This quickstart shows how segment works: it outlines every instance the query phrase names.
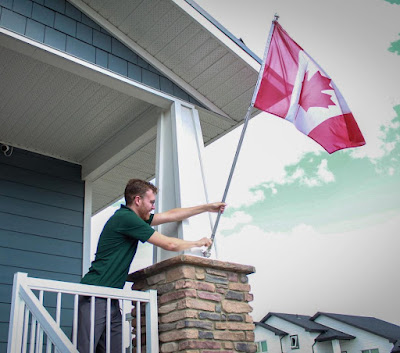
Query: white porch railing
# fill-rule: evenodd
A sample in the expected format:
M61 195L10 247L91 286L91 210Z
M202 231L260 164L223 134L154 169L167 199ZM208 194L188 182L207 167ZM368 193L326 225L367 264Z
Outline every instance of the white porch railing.
M146 340L146 353L152 353L159 352L158 337L157 291L153 290L143 292L137 291L117 289L65 282L28 277L27 273L16 273L14 276L7 353L50 353L54 352L67 353L78 353L77 346L78 300L79 296L88 296L92 298L91 313L91 343L90 352L94 353L93 343L94 339L94 306L95 298L107 298L106 347L107 353L118 353L110 351L110 307L111 299L120 300L122 315L122 353L126 353L127 348L132 353L132 332L131 319L125 321L126 313L130 318L132 303L135 307L136 319L136 353L141 352L141 303L145 304ZM72 328L72 341L61 328L62 311L62 297L73 297L73 319L67 325ZM56 293L55 319L43 305L47 293Z

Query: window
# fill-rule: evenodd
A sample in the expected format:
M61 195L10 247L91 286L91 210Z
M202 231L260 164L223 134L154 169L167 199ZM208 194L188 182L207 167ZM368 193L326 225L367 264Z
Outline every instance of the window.
M268 352L267 343L267 341L263 340L265 341L256 342L257 346L257 353L260 352Z
M299 349L299 344L298 335L293 335L291 336L290 337L290 341L291 349Z
M379 349L377 348L373 348L375 349L370 349L360 351L363 353L379 353Z

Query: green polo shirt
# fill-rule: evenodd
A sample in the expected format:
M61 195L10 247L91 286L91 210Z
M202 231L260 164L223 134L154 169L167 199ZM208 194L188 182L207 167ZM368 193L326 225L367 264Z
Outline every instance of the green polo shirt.
M129 271L130 265L137 250L138 241L145 242L149 239L155 230L150 226L153 218L152 213L148 221L144 221L134 212L126 206L122 205L107 222L104 227L100 236L95 259L92 263L88 273L82 278L81 283L93 285L117 288L123 288Z

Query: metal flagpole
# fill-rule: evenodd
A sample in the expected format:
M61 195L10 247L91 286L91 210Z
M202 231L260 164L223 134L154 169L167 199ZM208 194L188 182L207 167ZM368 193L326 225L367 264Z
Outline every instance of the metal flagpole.
M275 13L272 23L266 46L263 61L259 73L258 78L255 89L253 93L252 99L247 111L244 121L243 127L237 148L231 168L230 172L225 189L222 200L221 202L225 202L232 178L236 165L243 141L244 137L250 117L258 92L261 82L262 77L269 48L275 24L278 20L279 16ZM221 211L219 211L212 231L211 238L213 243L219 223L221 215ZM207 249L203 251L203 256L209 258L211 255L211 244Z

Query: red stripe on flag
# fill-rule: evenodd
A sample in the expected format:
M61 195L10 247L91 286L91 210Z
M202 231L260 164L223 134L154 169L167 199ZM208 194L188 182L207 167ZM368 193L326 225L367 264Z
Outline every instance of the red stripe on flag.
M326 120L314 128L308 135L311 138L323 147L329 154L339 150L351 147L357 147L365 145L365 141L354 118L352 113L342 115L333 117Z

